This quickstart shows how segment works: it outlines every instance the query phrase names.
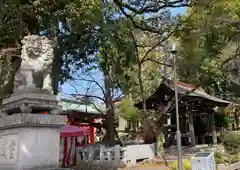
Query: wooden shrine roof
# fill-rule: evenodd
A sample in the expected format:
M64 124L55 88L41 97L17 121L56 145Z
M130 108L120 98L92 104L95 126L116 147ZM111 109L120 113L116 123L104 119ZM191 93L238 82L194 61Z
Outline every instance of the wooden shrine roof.
M199 100L203 100L210 103L215 106L226 106L232 103L233 102L228 101L212 96L208 94L200 87L196 88L194 85L188 84L181 82L177 82L178 91L179 97L183 96L184 101L186 101L194 99ZM174 96L174 82L169 80L165 80L167 81L162 82L156 91L146 100L146 104L148 109L152 109L154 107L153 105L158 103L167 104L169 100L171 100ZM142 102L140 102L135 105L135 106L139 108L142 108ZM189 92L191 92L192 93L186 94ZM191 90L195 90L192 92L191 91Z

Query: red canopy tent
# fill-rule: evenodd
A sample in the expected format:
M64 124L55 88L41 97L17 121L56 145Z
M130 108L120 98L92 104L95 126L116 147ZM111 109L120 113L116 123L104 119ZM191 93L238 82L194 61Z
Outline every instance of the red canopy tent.
M69 124L66 125L61 127L60 130L60 136L63 137L78 136L85 136L89 134L89 129L90 131L89 127L80 126L80 127L75 126L71 125L67 125Z
M62 167L67 167L76 163L76 148L79 146L83 146L83 145L88 143L88 139L90 130L89 127L79 127L70 125L66 125L60 128L60 162Z

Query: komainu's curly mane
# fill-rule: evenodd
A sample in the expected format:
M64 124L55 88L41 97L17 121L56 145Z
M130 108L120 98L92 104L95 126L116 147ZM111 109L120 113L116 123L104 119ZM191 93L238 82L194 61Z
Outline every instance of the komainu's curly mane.
M50 92L52 89L52 83L51 85L52 79L51 73L52 71L52 65L54 57L54 52L53 54L54 46L53 41L44 36L32 35L28 35L30 36L25 36L22 41L22 47L21 58L22 60L20 68L18 72L15 76L15 91L19 87L25 86L28 87L35 87L39 88L48 89Z
M22 47L22 56L23 62L28 62L30 61L34 63L35 64L39 64L43 67L45 67L47 65L52 63L53 55L53 42L46 37L43 36L31 35L30 36L26 36L22 41L23 46ZM36 60L38 62L33 62Z

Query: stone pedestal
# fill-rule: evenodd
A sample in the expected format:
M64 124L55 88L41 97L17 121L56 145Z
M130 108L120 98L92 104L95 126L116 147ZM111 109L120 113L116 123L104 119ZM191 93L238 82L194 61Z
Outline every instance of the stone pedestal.
M58 101L57 96L51 95L48 91L40 89L34 88L26 88L28 89L23 89L19 91L13 93L10 97L3 100L2 105L1 111L2 113L6 113L6 115L9 115L19 113L39 113L43 111L52 112L52 113L56 113L61 111L61 107L62 106L58 105L59 99Z
M0 120L0 170L34 170L48 168L54 168L58 167L59 160L60 127L66 123L66 117L58 115L49 115L31 114L23 113L21 114L16 114L2 118Z

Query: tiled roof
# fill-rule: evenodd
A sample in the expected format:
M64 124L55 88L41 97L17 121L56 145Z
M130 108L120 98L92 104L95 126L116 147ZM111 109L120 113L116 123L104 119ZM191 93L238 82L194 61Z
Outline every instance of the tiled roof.
M60 105L62 106L63 110L75 110L81 112L83 112L91 114L101 114L94 106L93 104L85 104L81 102L76 100L62 99L61 98ZM100 106L99 108L101 109Z
M212 96L208 94L200 87L198 87L195 91L189 94L189 96L197 97L201 97L212 101L220 103L231 104L232 102L221 99L214 96ZM179 93L182 94L187 93L185 92L190 91L197 87L191 84L187 84L182 82L177 82L178 90ZM167 85L168 86L173 90L174 90L174 84L173 82Z

